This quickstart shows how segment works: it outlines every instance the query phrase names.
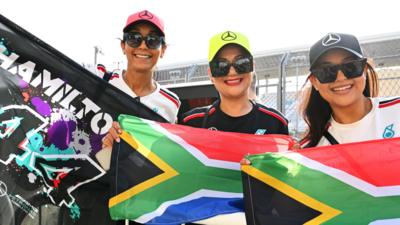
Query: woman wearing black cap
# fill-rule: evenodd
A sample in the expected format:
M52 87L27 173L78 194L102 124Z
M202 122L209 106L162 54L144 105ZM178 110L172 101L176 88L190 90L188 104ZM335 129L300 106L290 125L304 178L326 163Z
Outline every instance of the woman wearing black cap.
M309 89L303 102L303 116L309 128L305 136L302 140L302 146L309 147L355 142L400 136L400 98L391 98L387 99L375 98L378 93L377 74L363 54L357 38L350 34L329 33L310 48L310 74L308 79L312 85Z
M357 38L352 35L347 34L329 33L312 46L310 50L310 69L311 73L308 78L311 83L303 101L303 116L309 127L301 145L305 147L310 147L369 140L374 139L400 136L400 98L392 98L385 100L376 97L378 92L377 75L373 68L363 54ZM303 224L317 216L320 212L310 209L277 191L272 191L269 198L275 208L264 206L263 217L265 224L288 224L292 225ZM250 164L248 160L242 160L242 164Z

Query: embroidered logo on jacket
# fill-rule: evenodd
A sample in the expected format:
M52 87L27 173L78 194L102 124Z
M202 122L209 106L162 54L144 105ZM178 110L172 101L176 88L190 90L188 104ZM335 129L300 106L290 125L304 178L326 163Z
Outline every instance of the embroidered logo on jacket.
M392 125L388 125L384 130L383 134L383 138L390 138L394 137L395 133L395 131L393 129L394 124L390 124Z
M254 133L257 135L262 135L266 133L266 129L259 129Z

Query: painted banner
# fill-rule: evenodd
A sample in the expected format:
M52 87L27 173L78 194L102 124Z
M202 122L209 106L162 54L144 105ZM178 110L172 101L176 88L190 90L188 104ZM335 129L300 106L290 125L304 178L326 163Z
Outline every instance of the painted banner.
M0 15L0 225L41 224L97 224L113 224L108 213L109 177L95 161L93 156L101 147L101 140L119 114L124 113L163 122L166 121L149 109L95 75L91 73L70 59L2 16Z
M112 183L112 197L109 203L111 217L115 219L128 219L147 224L180 224L203 219L222 214L226 214L243 211L242 186L239 161L247 154L252 154L269 151L287 150L292 143L290 137L283 135L257 135L215 131L172 124L159 123L131 116L121 115L119 121L124 132L121 137L120 144L114 143L111 169Z
M301 224L313 225L320 224L332 225L336 224L357 225L389 225L400 224L400 138L378 140L298 150L297 152L271 153L247 156L252 165L242 165L247 225L266 225L272 224L277 225L288 224L292 225Z

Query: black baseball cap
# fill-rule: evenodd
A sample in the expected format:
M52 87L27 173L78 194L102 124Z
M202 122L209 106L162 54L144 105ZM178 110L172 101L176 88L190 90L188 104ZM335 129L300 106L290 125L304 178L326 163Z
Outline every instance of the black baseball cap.
M360 45L358 40L355 36L350 34L334 33L329 33L315 43L310 49L309 56L310 64L310 68L312 68L320 57L325 53L330 50L335 49L342 49L347 51L353 54L359 58L364 58L363 53Z

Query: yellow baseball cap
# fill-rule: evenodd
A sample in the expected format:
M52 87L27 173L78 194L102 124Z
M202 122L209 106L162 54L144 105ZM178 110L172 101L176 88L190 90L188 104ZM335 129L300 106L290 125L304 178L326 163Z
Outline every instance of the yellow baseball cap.
M236 44L242 46L251 56L250 44L248 38L244 35L238 32L228 31L224 31L213 36L210 40L209 44L209 48L208 61L212 61L215 56L221 48L228 44Z

